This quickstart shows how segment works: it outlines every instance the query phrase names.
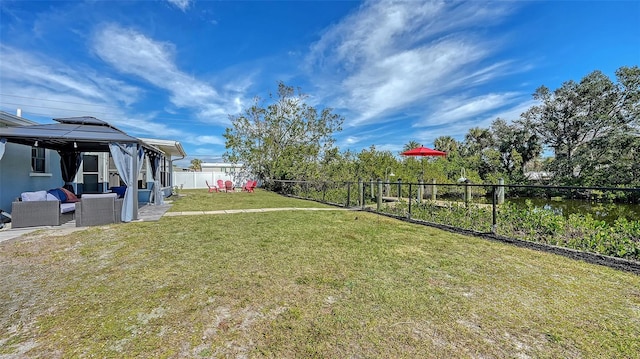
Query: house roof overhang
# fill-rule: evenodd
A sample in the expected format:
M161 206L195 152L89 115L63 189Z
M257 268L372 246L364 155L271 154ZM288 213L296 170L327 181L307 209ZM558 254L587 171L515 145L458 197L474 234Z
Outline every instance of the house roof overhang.
M187 155L185 151L180 142L176 141L168 140L155 139L145 138L139 138L144 142L164 152L167 157L181 157L179 159L185 158Z
M4 111L0 111L0 127L9 127L20 126L33 125L37 124L37 123L27 119L8 113Z

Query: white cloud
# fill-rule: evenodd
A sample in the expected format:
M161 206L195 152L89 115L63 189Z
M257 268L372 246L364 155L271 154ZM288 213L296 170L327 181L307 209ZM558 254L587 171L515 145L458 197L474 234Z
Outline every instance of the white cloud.
M169 3L177 7L184 12L188 9L191 3L191 0L167 0Z
M455 71L461 68L467 63L475 61L483 55L483 51L473 44L455 40L447 40L430 46L405 51L399 54L390 56L370 67L365 68L347 79L344 84L350 95L346 105L362 114L351 124L357 124L367 122L390 111L404 108L422 99L442 93L458 85L460 81L452 80Z
M126 110L143 96L143 90L106 75L100 75L83 65L62 63L50 57L41 56L36 53L28 53L22 50L0 45L0 72L2 76L0 101L8 112L13 113L16 108L21 108L25 118L42 117L47 119L80 116L91 116L101 119L134 136L170 138L193 143L223 144L222 139L192 134L170 124L158 121L155 114L129 114ZM15 108L9 108L13 104Z
M224 125L228 123L227 115L238 111L239 102L235 93L229 96L221 94L212 86L178 69L175 63L176 51L173 44L154 40L132 29L127 29L111 24L101 28L95 33L93 47L97 55L119 71L137 76L160 88L170 92L170 102L179 108L189 108L194 110L202 121Z
M198 145L224 145L224 139L218 136L196 136L194 137L189 139L189 142Z
M456 122L469 119L474 119L479 115L494 111L509 105L521 95L517 93L510 93L496 94L492 93L485 95L479 96L472 98L458 97L444 98L431 114L422 121L414 124L413 127L420 127L433 126Z
M499 112L496 112L489 117L483 119L482 122L491 122L496 119L499 118L503 119L508 122L512 122L516 120L520 119L520 115L528 110L534 106L539 105L539 102L532 100L529 100L518 103L511 107L505 109Z
M425 144L432 145L434 140L438 137L443 136L451 136L461 141L468 132L470 128L476 127L485 128L489 128L492 122L498 118L504 119L509 122L519 119L520 115L532 106L536 104L534 100L526 100L521 102L512 103L504 109L491 112L491 115L471 118L468 117L462 120L446 122L430 127L426 127L425 129L416 131L413 135Z
M325 97L333 101L333 107L345 109L350 114L347 125L363 125L388 121L390 117L411 109L424 113L429 111L433 100L445 94L480 85L513 71L511 62L491 63L490 59L502 45L500 39L487 39L480 36L482 29L500 22L511 10L513 3L455 2L402 2L374 1L363 4L357 11L326 31L318 42L312 45L306 64L317 86L325 91Z
M121 102L127 104L141 96L141 90L135 87L114 79L98 75L92 70L81 65L71 66L48 57L43 57L14 48L0 45L0 72L2 73L3 93L20 94L26 94L36 92L36 95L46 93L47 96L37 97L33 100L42 99L71 102L78 101L84 102L88 99L97 104L109 105L113 102Z

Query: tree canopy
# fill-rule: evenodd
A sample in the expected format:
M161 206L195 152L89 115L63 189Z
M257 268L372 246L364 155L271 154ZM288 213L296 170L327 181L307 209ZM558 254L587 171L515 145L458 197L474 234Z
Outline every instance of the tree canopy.
M509 183L528 183L527 171L543 171L551 173L551 183L561 185L640 186L640 68L634 66L617 69L615 82L599 71L592 72L578 82L568 80L557 89L551 90L544 86L539 87L532 96L539 102L516 119L495 119L488 128L475 127L469 130L462 141L446 135L436 138L433 148L447 152L447 156L420 161L412 157L399 156L401 152L421 146L419 142L412 140L407 142L400 152L380 151L373 145L356 153L348 150L342 153L334 144L333 134L341 130L343 118L333 113L331 109L318 110L305 102L308 97L291 87L279 82L277 95L269 97L270 102L266 106L259 97L241 114L230 116L232 125L224 134L227 147L226 160L233 162L242 162L259 179L333 180L338 181L372 180L385 177L385 172L393 171L397 180L418 182L424 165L425 181L435 180L440 183L455 183L462 173L474 183L495 183L502 177ZM543 151L552 154L551 158L542 159Z
M559 88L553 91L544 86L539 87L534 94L534 99L539 101L541 105L534 106L523 114L519 123L539 137L542 143L554 151L554 159L550 169L554 174L554 179L559 183L577 185L611 185L628 183L630 179L624 172L636 168L632 162L638 163L638 135L640 108L640 67L621 67L616 72L617 84L598 70L587 75L579 82L567 81Z
M284 179L318 179L320 173L319 168L325 156L335 156L333 133L341 130L343 119L329 108L319 110L305 102L308 97L299 90L279 82L277 94L269 97L270 103L265 106L262 98L256 97L252 105L240 114L230 116L232 127L227 128L224 135L227 151L224 155L226 160L235 163L240 162L260 180Z

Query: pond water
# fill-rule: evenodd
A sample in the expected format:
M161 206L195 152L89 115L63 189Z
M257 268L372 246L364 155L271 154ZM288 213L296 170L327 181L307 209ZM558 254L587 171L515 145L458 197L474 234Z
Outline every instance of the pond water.
M607 221L612 222L621 217L625 217L629 220L640 221L640 205L636 204L614 203L608 202L604 203L570 199L551 200L538 198L511 198L504 201L513 203L519 206L526 206L526 201L530 201L534 207L552 211L557 214L561 214L567 217L571 214L584 214L589 213L595 218Z

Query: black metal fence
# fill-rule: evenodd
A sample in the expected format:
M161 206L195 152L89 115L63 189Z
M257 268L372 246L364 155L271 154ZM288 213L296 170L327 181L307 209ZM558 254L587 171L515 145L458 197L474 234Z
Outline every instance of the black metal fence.
M489 235L569 248L621 258L640 261L640 188L581 187L492 184L459 183L455 184L387 182L370 180L354 182L332 182L278 181L274 184L279 193L335 205L371 211L404 219L413 220L482 235Z

